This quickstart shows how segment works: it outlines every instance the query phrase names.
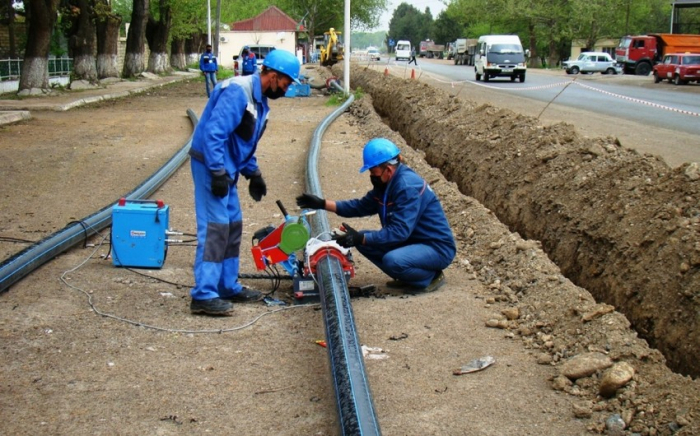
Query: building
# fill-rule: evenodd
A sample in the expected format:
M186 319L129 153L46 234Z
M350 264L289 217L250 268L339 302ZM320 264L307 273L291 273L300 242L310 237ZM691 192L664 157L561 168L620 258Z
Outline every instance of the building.
M244 45L271 45L295 53L298 40L297 22L275 6L271 6L255 17L230 24L231 31L220 31L219 50L219 65L230 67L233 65L233 56L237 56Z

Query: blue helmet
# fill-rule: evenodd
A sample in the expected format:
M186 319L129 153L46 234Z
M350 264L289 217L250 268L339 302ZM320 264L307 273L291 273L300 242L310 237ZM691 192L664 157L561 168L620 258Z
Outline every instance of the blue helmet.
M249 46L248 45L244 45L246 46L243 46L243 50L249 50Z
M358 172L362 173L369 169L387 162L399 156L400 152L399 148L392 142L384 138L374 138L367 142L363 150L363 165Z
M299 78L300 66L300 62L293 54L288 51L279 49L275 49L266 56L263 62L263 66L289 76L295 83L300 84Z

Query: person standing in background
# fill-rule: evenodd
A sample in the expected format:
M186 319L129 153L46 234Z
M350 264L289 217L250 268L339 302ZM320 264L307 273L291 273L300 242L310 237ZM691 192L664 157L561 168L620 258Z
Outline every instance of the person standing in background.
M217 57L212 52L212 47L209 43L206 47L206 51L200 56L199 66L205 78L205 82L207 95L209 97L213 89L217 83L216 73L218 72L218 68Z

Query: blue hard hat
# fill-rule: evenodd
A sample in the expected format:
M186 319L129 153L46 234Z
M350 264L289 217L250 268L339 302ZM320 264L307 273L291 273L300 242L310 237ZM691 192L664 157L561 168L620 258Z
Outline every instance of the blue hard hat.
M399 148L394 143L387 139L383 138L374 138L367 142L363 150L363 165L358 172L362 173L369 169L387 162L399 156L400 152Z
M246 46L243 46L244 51L245 50L249 50L249 46L248 45L244 45Z
M285 50L277 49L270 52L265 58L263 62L263 66L289 76L296 84L301 84L298 78L300 70L300 62L293 54Z

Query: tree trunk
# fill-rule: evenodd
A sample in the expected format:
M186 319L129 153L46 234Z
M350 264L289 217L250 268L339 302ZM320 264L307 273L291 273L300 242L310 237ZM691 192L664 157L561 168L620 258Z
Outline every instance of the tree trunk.
M535 24L532 22L528 23L529 39L529 47L530 53L527 59L528 67L539 67L541 62L537 53L537 40Z
M17 51L15 35L15 11L13 7L13 0L6 0L5 5L7 20L8 37L9 47L7 54L9 58L17 58Z
M148 18L149 0L134 0L131 21L127 38L127 43L122 77L127 78L131 78L140 75L144 70L144 50L146 25Z
M113 13L110 5L107 0L95 0L96 8L97 49L97 75L99 79L114 77L119 77L118 64L118 46L119 30L122 19L122 17Z
M69 49L74 61L73 71L75 80L85 80L93 83L97 82L96 62L95 57L96 35L93 9L87 0L69 0L67 11L63 16L70 22L69 35Z
M207 38L203 35L199 33L193 35L185 41L186 63L189 65L198 63L201 52L203 52L203 44L206 39Z
M187 65L185 53L185 40L178 38L172 40L171 46L170 65L174 68L181 70L187 70Z
M19 85L19 95L25 95L35 93L37 89L44 93L49 91L48 58L52 31L55 24L59 0L33 0L25 3L27 15L27 42L22 70Z
M147 70L152 73L157 74L167 73L170 69L169 58L167 51L169 34L172 21L171 9L168 0L159 0L159 21L149 17L146 27L146 38L148 42L150 51Z

